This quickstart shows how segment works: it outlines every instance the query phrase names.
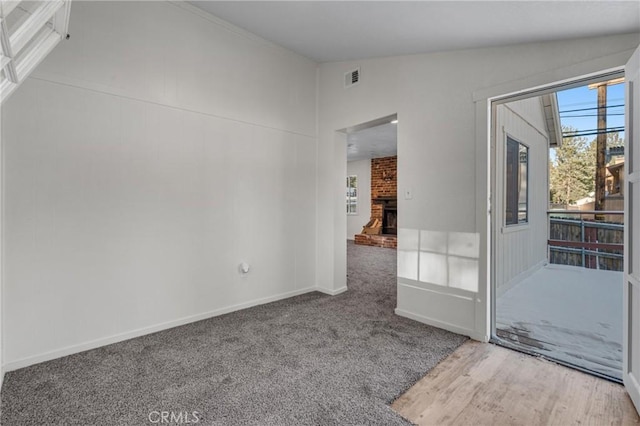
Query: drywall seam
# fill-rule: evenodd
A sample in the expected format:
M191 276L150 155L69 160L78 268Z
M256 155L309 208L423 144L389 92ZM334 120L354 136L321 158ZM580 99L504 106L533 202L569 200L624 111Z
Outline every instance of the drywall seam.
M223 116L188 108L136 97L129 95L127 91L121 90L114 87L104 87L103 85L95 83L51 73L38 72L37 75L30 76L29 79L39 80L47 83L60 85L107 95L112 97L125 99L152 105L164 107L175 110L198 114L265 129L274 130L316 140L316 136L285 129L269 126L253 122L245 121L225 116Z

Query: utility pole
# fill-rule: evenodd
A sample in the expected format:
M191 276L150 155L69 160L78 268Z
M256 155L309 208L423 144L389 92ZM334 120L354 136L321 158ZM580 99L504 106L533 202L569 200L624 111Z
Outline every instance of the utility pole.
M597 87L598 110L597 125L598 130L596 144L595 195L595 201L594 210L599 211L604 210L605 198L606 172L606 162L607 120L607 82ZM597 214L594 220L604 221L604 215Z
M611 80L589 85L588 89L597 89L597 101L598 105L597 122L596 153L595 186L595 196L594 211L605 211L606 166L607 125L607 87L610 85L620 84L624 82L624 78L617 78ZM600 214L596 214L594 218L598 221L605 221L605 215Z

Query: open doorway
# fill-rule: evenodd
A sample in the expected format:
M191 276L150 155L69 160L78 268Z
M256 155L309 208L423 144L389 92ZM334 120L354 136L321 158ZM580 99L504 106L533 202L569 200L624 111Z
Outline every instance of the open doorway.
M353 240L356 244L380 247L396 248L397 238L397 119L390 117L386 123L347 132L347 198L346 202L347 220L347 240Z
M346 129L346 149L347 165L346 169L347 261L347 286L352 291L374 292L380 296L373 299L380 302L379 309L395 310L398 218L397 181L397 119L395 115Z
M614 73L511 99L494 102L492 120L495 149L493 173L493 258L492 279L494 291L493 340L501 345L543 356L590 373L617 381L622 377L624 197L624 97L622 73Z

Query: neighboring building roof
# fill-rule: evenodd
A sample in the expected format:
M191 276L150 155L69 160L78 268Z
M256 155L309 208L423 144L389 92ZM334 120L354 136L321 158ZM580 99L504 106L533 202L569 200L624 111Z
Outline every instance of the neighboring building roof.
M545 117L547 129L549 136L549 147L559 147L562 143L562 132L556 93L545 94L541 96Z
M607 169L611 172L614 170L619 169L623 167L624 167L624 161L619 163L618 163L607 166Z

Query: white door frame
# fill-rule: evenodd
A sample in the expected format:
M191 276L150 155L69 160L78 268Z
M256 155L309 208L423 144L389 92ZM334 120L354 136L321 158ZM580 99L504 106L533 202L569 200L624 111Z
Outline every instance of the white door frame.
M491 103L492 128L490 141L491 147L490 180L493 193L503 195L504 190L499 191L497 185L504 185L504 175L498 175L504 170L503 166L505 159L503 150L497 144L504 144L504 139L499 136L505 130L497 128L496 114L497 106L524 99L528 99L546 94L616 78L623 77L625 71L624 67L619 67L600 73L596 73L585 76L579 76L573 79L559 83L551 84L535 89L525 91L514 96L496 97ZM534 350L530 350L500 338L496 334L497 297L496 286L496 273L499 267L497 263L498 244L500 243L500 235L504 226L502 212L496 212L491 219L491 242L490 246L491 260L491 330L490 340L501 345L534 355L538 354ZM609 377L560 360L555 362L598 376L608 378ZM495 197L493 201L493 209L504 209L504 200L500 200ZM548 222L545 208L545 222ZM529 175L530 179L535 179L534 175ZM548 186L548 173L546 179ZM532 215L536 213L529 211Z
M627 64L625 85L626 93L626 107L625 128L627 141L625 151L625 192L624 196L625 208L625 227L623 307L623 382L636 408L640 413L640 365L640 261L640 241L633 239L635 230L640 228L640 120L638 108L640 110L640 48L639 46Z
M477 295L476 328L475 339L487 342L493 333L492 326L493 293L491 283L492 263L491 212L491 190L493 183L491 173L491 161L494 151L492 144L491 108L493 101L507 97L526 96L531 93L589 78L603 75L609 72L618 72L623 69L634 50L628 50L550 71L476 91L471 95L476 108L476 228L480 235L481 246L479 276L479 291Z
M508 97L525 97L529 94L576 81L624 70L630 57L634 57L629 64L627 79L635 79L639 82L630 89L635 90L636 108L640 105L640 97L638 93L640 86L640 75L636 75L640 60L640 47L635 49L600 58L478 91L473 94L473 100L476 104L476 225L480 233L485 257L481 253L480 287L478 297L479 306L476 325L479 336L484 334L486 342L495 332L493 321L495 314L495 297L492 287L493 256L492 239L491 190L495 182L492 172L491 162L495 155L495 142L492 133L492 110L493 101ZM628 207L629 199L628 194L625 198L625 213L627 217L625 233L625 291L623 343L623 381L637 409L640 413L640 377L635 376L633 367L640 367L640 353L630 352L634 348L640 348L640 342L633 346L633 339L640 340L640 333L629 329L630 315L638 316L634 309L640 309L640 271L629 270L629 244L630 238L628 225L632 218ZM640 121L636 112L627 110L627 121L625 130L633 132L634 127L640 129ZM631 193L632 182L640 184L640 171L631 170L627 177L627 194ZM640 131L636 131L627 146L632 146L640 153ZM629 304L629 284L632 280L636 290L637 302L634 306ZM630 119L635 120L636 126L631 125ZM624 155L629 156L628 147Z

